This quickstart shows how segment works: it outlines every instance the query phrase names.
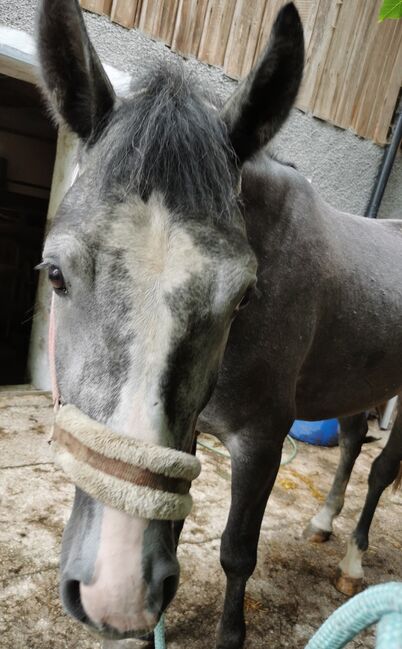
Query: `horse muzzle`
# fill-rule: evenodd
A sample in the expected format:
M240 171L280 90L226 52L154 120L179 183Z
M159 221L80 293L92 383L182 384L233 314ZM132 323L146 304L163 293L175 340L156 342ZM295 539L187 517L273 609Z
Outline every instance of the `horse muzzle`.
M56 414L51 441L57 464L61 467L73 483L99 502L135 517L152 520L183 520L190 512L192 505L192 498L189 492L192 480L200 475L201 467L199 460L194 456L188 453L123 436L113 431L106 426L90 418L73 405L68 404L61 407Z

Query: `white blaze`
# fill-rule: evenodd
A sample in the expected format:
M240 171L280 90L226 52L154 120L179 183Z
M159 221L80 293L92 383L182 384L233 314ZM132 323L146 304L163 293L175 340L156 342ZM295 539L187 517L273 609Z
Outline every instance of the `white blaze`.
M140 344L133 343L131 358L131 369L128 380L123 387L117 409L108 424L123 434L154 443L162 443L161 436L165 437L162 404L158 404L160 379L166 370L168 356L171 349L173 322L171 311L166 301L166 295L185 285L193 274L200 274L208 260L201 252L188 232L174 222L172 216L164 205L159 195L153 194L145 204L138 199L122 204L111 228L111 243L124 252L126 265L130 272L135 293L139 298L139 303L132 306L138 340Z

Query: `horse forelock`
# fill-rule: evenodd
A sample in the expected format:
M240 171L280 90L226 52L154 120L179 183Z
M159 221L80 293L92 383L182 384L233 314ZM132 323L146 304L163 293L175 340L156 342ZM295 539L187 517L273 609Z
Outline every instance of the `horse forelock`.
M131 96L123 101L117 109L96 148L97 164L101 190L107 196L114 192L126 194L138 194L145 202L154 190L163 195L167 206L172 210L191 216L210 216L231 221L236 205L237 168L224 123L208 99L201 94L181 65L162 65L136 82Z

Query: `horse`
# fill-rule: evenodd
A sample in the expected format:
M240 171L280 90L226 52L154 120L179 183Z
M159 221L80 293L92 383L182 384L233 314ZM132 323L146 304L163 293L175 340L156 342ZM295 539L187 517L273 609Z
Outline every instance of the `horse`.
M117 98L90 41L77 0L41 0L38 24L38 52L44 93L58 123L67 125L81 141L79 174L63 200L45 241L42 265L53 288L51 364L57 401L79 413L78 432L85 439L87 426L97 430L91 462L108 451L121 462L125 451L144 460L144 447L157 458L143 469L139 480L155 480L155 467L165 455L193 453L196 430L213 433L224 443L232 459L232 495L229 515L221 545L221 563L226 576L226 594L216 639L218 649L241 649L245 640L244 597L246 582L254 571L261 521L280 463L283 442L295 418L316 419L353 415L396 394L401 387L402 236L401 223L369 220L337 211L326 203L298 171L269 157L265 147L289 115L301 82L304 63L303 28L293 2L281 8L260 61L221 107L177 66L157 67L135 81L127 98ZM61 543L60 594L67 613L103 636L112 638L147 637L174 596L180 579L176 548L188 503L156 515L132 497L127 508L119 507L119 494L104 481L87 491L77 477L75 500ZM385 486L397 473L402 454L402 436L396 432L372 470L371 484ZM89 458L80 441L77 449ZM355 556L362 552L354 540ZM58 443L70 444L61 434Z

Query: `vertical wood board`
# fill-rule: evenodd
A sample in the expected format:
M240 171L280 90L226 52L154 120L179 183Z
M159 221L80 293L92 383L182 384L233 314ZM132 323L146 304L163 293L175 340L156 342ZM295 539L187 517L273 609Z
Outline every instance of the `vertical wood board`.
M393 96L392 103L387 102L390 90L396 86L400 89L402 81L401 51L402 45L402 30L399 29L396 21L389 21L386 25L380 24L386 28L377 34L373 44L372 55L368 64L369 70L366 76L363 97L363 101L359 101L357 113L351 127L364 137L380 137L379 141L385 143L397 97ZM384 115L384 108L386 104L389 108L387 120L381 120L381 115Z
M111 19L124 27L131 28L138 25L139 16L141 9L142 0L113 0L111 11Z
M402 30L399 30L398 37L398 45L396 49L396 55L393 69L387 84L383 97L380 97L381 101L379 105L379 111L377 115L377 123L374 132L367 133L366 137L373 139L377 142L383 143L387 142L390 123L390 115L392 117L397 106L398 99L401 93L402 81ZM359 124L354 127L358 133Z
M208 0L208 2L198 54L198 58L205 62L223 67L225 54L236 4L236 0Z
M237 0L230 31L224 59L224 70L230 76L236 78L243 78L249 71L252 68L263 15L265 8L266 0L255 0L253 4L246 0Z
M165 43L171 46L179 5L179 0L143 0L138 26L140 30Z
M324 68L328 53L332 40L337 20L340 4L331 0L318 0L308 22L308 28L311 29L311 33L308 44L306 48L305 59L304 77L297 101L297 105L303 110L312 111L320 88Z
M376 2L373 2L368 11L360 5L358 18L351 37L351 47L347 56L345 52L344 62L340 62L344 64L344 81L342 85L342 90L338 98L337 104L333 108L334 120L337 122L346 121L352 124L358 103L363 90L366 76L371 72L367 67L373 45L373 36L372 23L377 17L377 9Z
M362 9L360 0L356 0L348 6L348 11L344 10L345 4L341 5L336 22L333 27L325 62L322 68L319 90L314 102L314 113L320 117L325 115L334 122L337 103L347 75L353 44L362 45L359 38L359 28L367 13Z
M196 56L198 52L200 44L207 7L208 0L180 0L179 3L174 31L172 41L172 50L184 55L189 55Z
M112 4L112 0L80 0L80 4L82 8L92 12L97 13L103 15L110 15L111 8Z

